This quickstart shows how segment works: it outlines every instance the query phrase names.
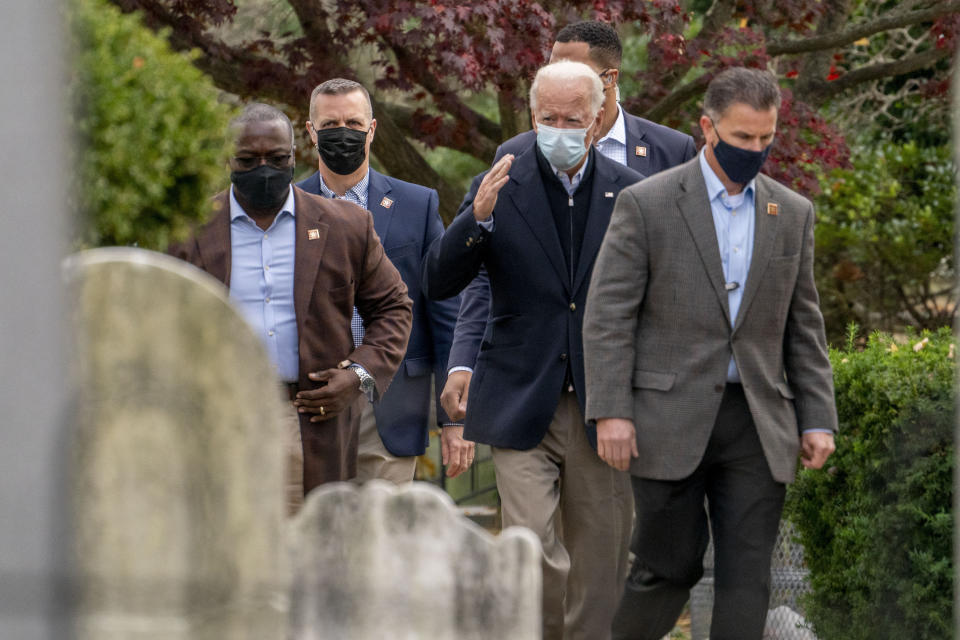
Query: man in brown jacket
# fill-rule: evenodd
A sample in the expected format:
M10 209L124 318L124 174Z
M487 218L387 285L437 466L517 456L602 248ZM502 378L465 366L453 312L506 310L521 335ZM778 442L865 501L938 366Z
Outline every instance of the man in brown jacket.
M362 394L375 399L386 390L404 355L411 326L411 302L398 272L386 257L368 212L349 202L315 197L292 185L294 162L293 130L288 118L276 108L257 103L248 105L230 127L235 146L230 161L232 188L214 197L212 218L185 243L170 248L170 253L203 269L228 286L233 301L263 341L290 398L286 416L291 445L289 511L296 511L304 494L323 482L351 479L356 474L358 429ZM364 342L355 348L352 340L351 317L355 306L366 321Z

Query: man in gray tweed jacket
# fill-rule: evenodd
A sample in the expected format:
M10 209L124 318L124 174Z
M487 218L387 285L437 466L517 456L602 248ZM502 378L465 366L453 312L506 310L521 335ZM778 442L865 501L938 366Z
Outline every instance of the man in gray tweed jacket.
M715 547L715 600L710 639L760 640L768 605L770 561L786 489L794 477L799 452L805 466L819 469L833 450L837 419L823 324L813 273L814 209L808 200L759 173L774 138L780 97L775 78L767 72L737 68L718 75L709 86L700 123L707 143L697 158L621 191L591 279L584 324L587 418L597 422L598 454L612 466L631 471L637 518L632 547L636 557L614 625L614 638L659 639L671 629L702 569L702 558L712 529Z

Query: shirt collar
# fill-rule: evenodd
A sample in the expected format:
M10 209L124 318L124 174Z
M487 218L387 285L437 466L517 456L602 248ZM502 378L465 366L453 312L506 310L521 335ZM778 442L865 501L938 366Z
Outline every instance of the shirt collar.
M710 165L705 156L705 145L699 155L699 161L704 178L709 200L711 202L727 191L723 184ZM741 193L745 194L752 193L755 189L755 182L756 178L752 178L745 186Z
M345 198L349 194L353 194L356 199L365 204L368 198L369 174L369 167L363 177L344 194ZM319 182L322 195L328 198L335 198L339 197L325 184L321 174L318 173Z
M551 162L550 166L554 173L563 183L564 179L573 186L576 187L582 179L589 163L589 152L584 155L584 161L580 169L575 173L573 177L569 177L566 172L557 168Z
M597 141L597 144L602 144L607 141L610 140L618 142L626 147L625 120L622 109L617 104L618 114L617 118L611 128L604 137Z
M234 194L234 187L232 184L229 193L230 216L231 222L241 217L249 217L243 208L237 201ZM293 217L295 217L295 201L292 187L290 188L286 199L281 209L277 215L287 212Z

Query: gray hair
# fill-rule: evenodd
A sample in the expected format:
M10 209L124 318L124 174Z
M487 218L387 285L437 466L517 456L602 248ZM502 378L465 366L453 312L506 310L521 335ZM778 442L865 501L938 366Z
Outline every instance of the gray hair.
M585 64L568 60L561 60L541 67L538 71L530 88L530 108L535 113L537 109L537 94L539 90L541 81L545 79L565 83L572 83L582 79L586 80L590 85L589 93L591 113L595 116L603 104L604 98L602 82L596 72Z
M315 119L313 109L314 101L318 95L344 95L355 91L359 91L366 97L368 116L372 121L373 117L372 104L369 93L365 87L361 84L352 80L341 78L333 78L322 83L315 87L311 94L309 106L309 114L312 122Z
M779 110L781 102L780 90L774 75L768 71L735 66L722 72L712 79L708 86L704 100L704 113L714 121L722 117L728 108L736 103L743 103L758 111L767 111L772 108Z
M286 124L289 132L291 143L291 148L293 148L294 138L294 132L292 124L288 116L280 109L264 103L247 103L240 114L230 122L229 129L232 131L236 129L241 128L252 122L265 122L280 121Z

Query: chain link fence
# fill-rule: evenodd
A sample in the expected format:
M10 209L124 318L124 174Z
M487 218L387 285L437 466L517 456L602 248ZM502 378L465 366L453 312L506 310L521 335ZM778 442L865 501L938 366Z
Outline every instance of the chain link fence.
M807 627L803 618L804 613L800 600L802 595L809 591L808 572L805 566L803 547L796 541L794 527L788 522L782 521L774 550L771 571L771 593L769 611L763 640L816 640L816 636ZM712 613L714 590L714 560L713 547L711 542L704 557L704 576L691 592L690 611L692 640L708 640Z

